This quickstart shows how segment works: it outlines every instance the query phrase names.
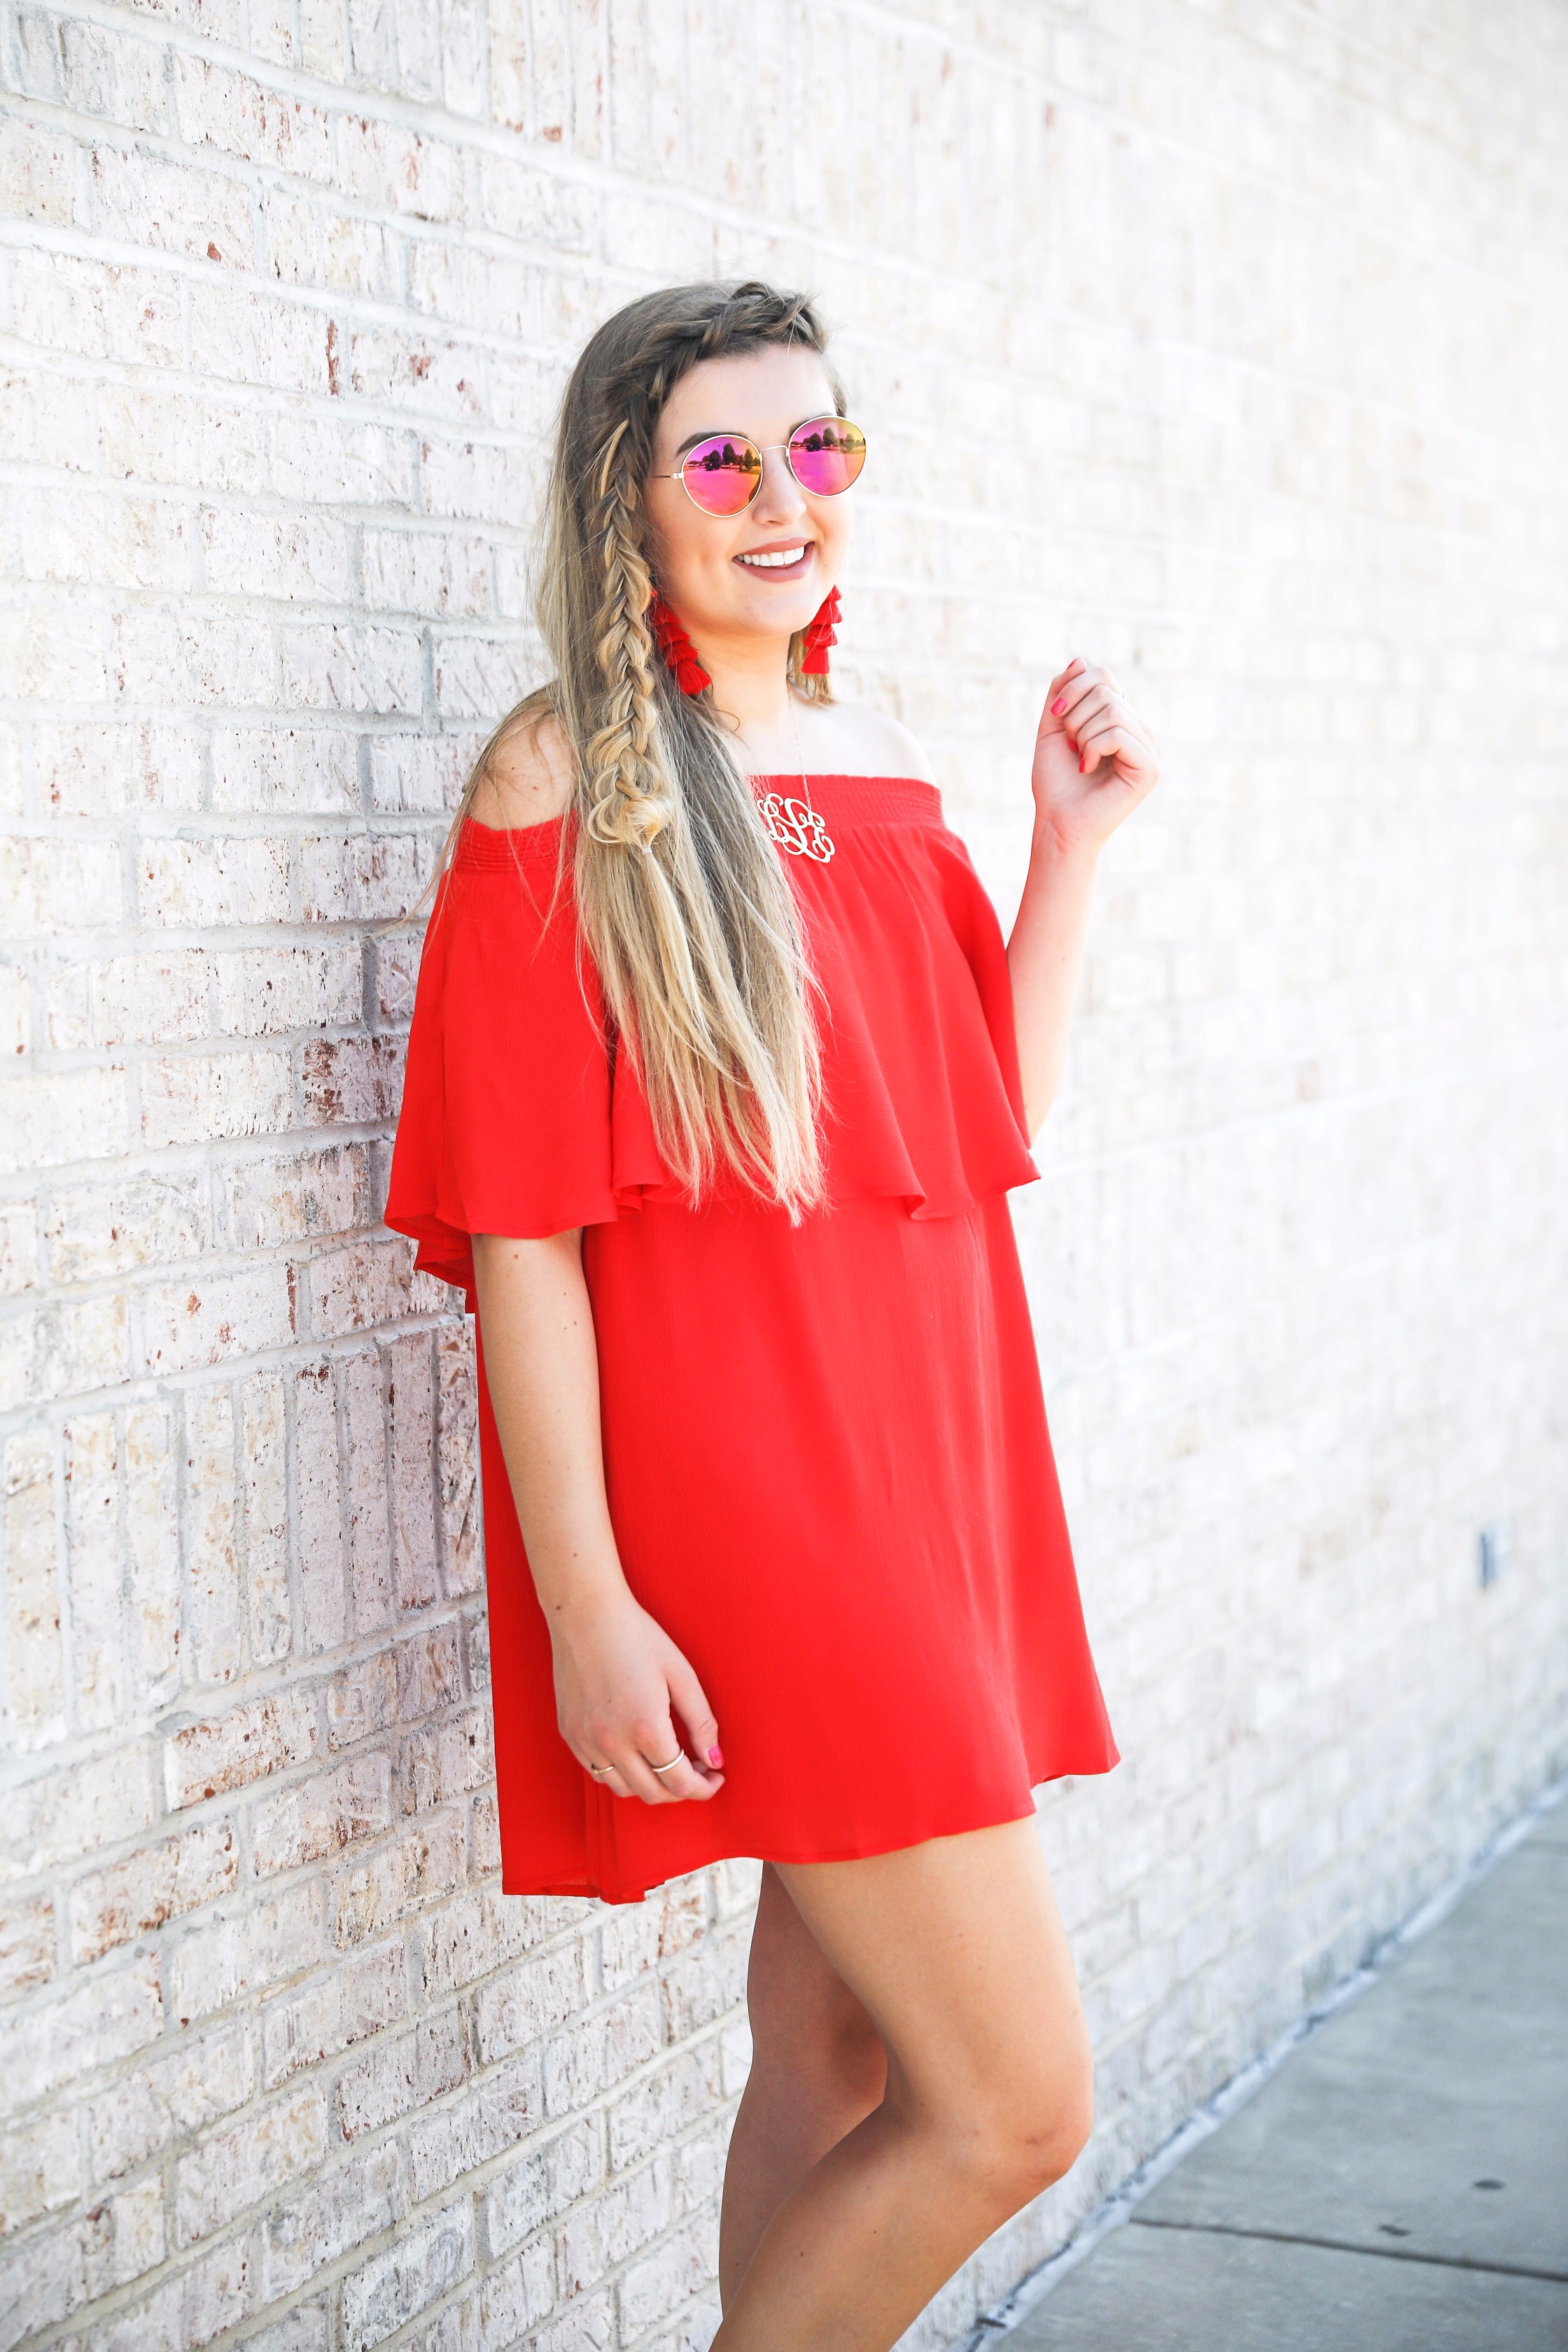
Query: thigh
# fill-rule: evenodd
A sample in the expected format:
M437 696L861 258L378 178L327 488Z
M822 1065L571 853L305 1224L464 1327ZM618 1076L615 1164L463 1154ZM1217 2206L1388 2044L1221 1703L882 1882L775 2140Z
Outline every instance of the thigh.
M879 2032L900 2090L922 2107L973 2115L1005 2105L1083 2105L1091 2071L1088 2035L1068 1948L1033 1816L873 1856L825 1864L773 1865L826 1962L864 2007Z
M879 2038L864 2005L831 1963L785 1886L776 1864L765 1863L748 1965L747 1999L754 2047L761 2060L785 2062L795 2068L816 2058L845 2057L864 2045L879 2045Z

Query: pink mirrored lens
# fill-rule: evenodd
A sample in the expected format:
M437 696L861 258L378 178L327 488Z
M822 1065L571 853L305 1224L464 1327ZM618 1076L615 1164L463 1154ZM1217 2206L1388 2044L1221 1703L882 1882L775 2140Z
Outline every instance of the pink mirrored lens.
M861 429L842 417L820 417L797 427L788 445L789 466L803 488L816 495L836 495L848 488L859 475L865 461L867 444Z
M684 484L697 503L711 513L724 515L739 513L750 503L761 478L763 457L753 444L741 436L721 436L696 445L681 461Z

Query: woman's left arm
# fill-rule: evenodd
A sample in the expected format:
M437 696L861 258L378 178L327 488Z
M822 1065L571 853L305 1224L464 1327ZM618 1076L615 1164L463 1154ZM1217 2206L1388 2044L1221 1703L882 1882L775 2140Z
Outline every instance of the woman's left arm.
M1027 1130L1032 1141L1050 1107L1060 1082L1099 856L1106 840L1158 781L1158 755L1146 728L1134 717L1110 671L1075 660L1051 683L1037 738L1032 780L1035 816L1028 876L1008 945L1018 1056Z

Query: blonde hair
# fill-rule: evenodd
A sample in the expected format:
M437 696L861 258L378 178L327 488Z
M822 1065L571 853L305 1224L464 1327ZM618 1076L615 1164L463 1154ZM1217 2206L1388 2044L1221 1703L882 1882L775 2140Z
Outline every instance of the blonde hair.
M659 417L675 383L700 361L785 344L824 353L826 332L807 299L750 281L665 289L626 306L596 331L577 361L560 410L536 606L555 677L501 719L474 766L442 858L443 867L499 747L552 714L574 754L571 812L575 902L582 939L598 971L606 1014L642 1082L662 1159L674 1178L700 1199L727 1171L749 1193L786 1208L793 1222L822 1198L821 1074L811 974L793 895L711 698L681 693L648 625L652 581L643 496ZM800 634L789 648L789 688L815 700L831 700L826 677L804 674Z

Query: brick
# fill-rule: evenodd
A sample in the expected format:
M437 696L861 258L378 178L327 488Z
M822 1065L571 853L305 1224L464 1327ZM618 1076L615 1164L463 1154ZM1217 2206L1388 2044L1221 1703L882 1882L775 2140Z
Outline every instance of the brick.
M7 140L4 167L0 171L0 212L68 226L75 218L78 148L70 138L26 122L14 122Z
M115 694L132 702L173 700L179 705L239 707L271 704L276 698L274 649L271 635L264 617L214 609L198 614L134 608L118 617L109 670Z
M14 1297L26 1292L37 1284L40 1270L37 1211L32 1202L0 1203L0 1296Z
M323 1901L320 1885L305 1880L247 1908L228 1910L215 1921L188 1928L174 1945L170 1964L169 2008L182 2026L212 2014L251 1994L264 1992L310 1970L323 1954Z
M292 708L398 714L419 712L425 699L422 647L416 633L377 625L321 622L289 625L280 630L283 699Z
M379 1354L356 1354L345 1359L340 1374L347 1443L345 1471L353 1610L355 1626L361 1633L390 1624L393 1612L392 1559L386 1467L386 1412L383 1362Z
M98 412L102 467L106 475L239 493L258 491L263 480L265 423L259 412L230 398L171 392L133 383L103 385L99 394Z
M369 1162L365 1146L351 1142L271 1159L247 1160L229 1171L226 1179L227 1219L231 1242L240 1248L259 1248L354 1230L367 1223L370 1213Z
M357 944L320 948L255 948L216 958L219 1028L236 1037L258 1037L280 1032L352 1024L359 1020L362 1005L362 961Z
M288 1344L296 1331L296 1303L289 1266L274 1263L228 1274L194 1274L179 1283L151 1287L143 1294L144 1362L150 1373L164 1374L216 1365L235 1355L248 1355Z
M338 1337L398 1319L406 1313L413 1249L402 1239L360 1242L316 1256L311 1265L311 1315L313 1330L321 1338Z
M247 1614L252 1660L269 1663L286 1655L292 1645L292 1612L288 1574L288 1517L285 1383L279 1375L259 1375L247 1381L243 1391L241 1491L244 1523Z
M77 1881L70 1891L69 1925L72 1960L79 1965L92 1962L120 1944L152 1932L172 1919L232 1891L238 1879L238 1863L232 1824L223 1821L203 1824Z
M99 1973L75 1988L61 1991L7 2021L0 2038L5 2063L0 2076L0 2104L13 2115L56 2093L83 2074L130 2057L156 2039L162 2029L163 2011L158 1958L150 1955Z
M202 2036L183 2038L172 2054L128 2074L89 2102L86 2110L87 2147L91 2178L99 2185L127 2173L244 2106L255 2093L256 2075L246 2030L229 2026Z
M554 2120L580 2111L656 2054L662 2040L657 1990L651 1984L637 1988L609 2008L600 2010L581 2020L574 2032L546 2046L542 2064L546 2114Z
M277 90L199 56L176 52L174 60L174 91L179 137L191 146L213 145L252 163L264 163L278 171L324 183L331 177L330 120L319 108L285 98Z
M174 1433L169 1411L158 1403L132 1409L125 1416L121 1454L124 1482L124 1550L131 1655L141 1692L155 1704L167 1701L178 1665L180 1633L179 1553Z
M81 2161L77 2118L73 2114L55 2113L8 2135L0 2145L0 2232L8 2234L47 2213L73 2203L81 2189Z
M423 2108L458 2087L468 2077L468 2058L462 2019L455 2009L421 2020L408 2032L377 2037L370 2053L339 2074L337 2092L339 2125L348 2142L384 2126L416 2109Z
M377 737L370 748L373 802L379 812L436 814L455 810L482 745L482 738L470 731L439 736L390 734Z
M304 838L300 845L301 900L306 921L353 921L396 919L415 906L434 864L434 845L423 834L379 832Z
M187 928L281 923L289 916L288 849L282 842L251 838L239 840L144 839L138 857L138 908L143 923Z
M370 607L421 615L440 614L480 615L489 611L491 602L489 549L482 538L437 531L366 530L361 545L365 599Z
M0 1135L0 1171L62 1165L73 1160L101 1160L124 1152L130 1127L124 1071L110 1067L13 1080L7 1089L7 1121Z
M53 1870L141 1832L152 1820L153 1801L149 1760L143 1749L123 1747L116 1753L56 1768L11 1787L0 1820L0 1875L7 1883Z
M63 1730L65 1712L64 1659L61 1637L61 1603L55 1522L55 1468L53 1446L47 1431L27 1431L7 1441L4 1452L4 1527L6 1571L6 1621L10 1714L15 1736L23 1746L35 1745Z
M475 2262L472 2204L467 2198L456 2201L416 2229L405 2229L397 2242L344 2279L342 2294L344 2352L368 2352L470 2273Z
M357 810L360 802L354 739L346 730L326 728L253 726L215 728L212 740L214 807L226 810L323 813Z
M18 495L15 508L24 577L43 582L91 583L126 589L189 591L197 585L194 536L183 508L170 500L116 493L92 494L58 488Z
M208 578L245 580L248 593L295 602L342 603L351 596L351 542L347 526L335 519L308 512L260 517L223 508L206 509L201 519L205 558ZM320 341L319 323L311 331Z
M53 1900L46 1896L28 1901L9 1901L0 1907L0 2000L8 2000L50 1979L55 1968L55 1912Z
M576 2123L531 2149L490 2181L481 2207L484 2244L492 2255L504 2254L602 2187L605 2177L603 2135L596 2120Z
M49 1271L62 1284L87 1281L200 1255L211 1243L205 1184L195 1172L178 1171L121 1178L52 1190L43 1219L43 1235Z
M19 940L29 935L118 926L121 898L117 849L110 842L70 841L57 843L15 837L0 842L0 918L9 937Z
M56 352L166 366L178 365L185 355L178 279L166 267L149 268L54 253L40 256L18 255L13 266L12 294L15 333L25 342Z
M369 194L383 204L389 197L396 212L423 219L447 219L457 216L462 205L464 174L459 150L445 142L429 140L385 121L348 118L340 125L339 179L346 193L359 197Z
M113 1414L74 1417L64 1425L63 1443L74 1719L79 1729L100 1729L115 1724L126 1703L126 1629L122 1612L120 1553L120 1469Z
M333 1857L348 1846L389 1830L393 1823L390 1760L382 1755L352 1759L330 1771L316 1773L257 1807L251 1823L252 1866L258 1877Z
M668 2229L675 2217L672 2168L666 2157L617 2181L565 2221L559 2234L559 2276L567 2295L591 2289ZM643 2266L634 2264L630 2277L643 2277ZM651 2315L643 2303L643 2323Z
M510 2053L549 2039L587 2000L589 1993L584 1948L578 1942L542 1954L521 1966L511 1968L476 1993L473 2008L475 2045L481 2064L490 2064Z
M275 424L270 432L268 456L272 488L282 498L322 504L340 503L396 509L411 508L415 494L415 443L411 431L373 423L341 423L337 420L297 413Z
M68 965L55 975L48 1000L48 1038L51 1047L67 1052L120 1047L129 1044L170 1044L205 1037L213 1031L210 961L195 949L121 956Z
M494 1773L490 1711L488 1706L468 1709L448 1720L419 1731L405 1741L399 1753L398 1769L404 1813L422 1812L450 1802L488 1784Z
M252 264L254 247L249 192L245 181L171 161L139 149L120 149L102 142L93 148L90 160L94 225L99 233L123 242L145 245L245 268Z
M493 1887L465 1895L433 1916L425 1931L424 1988L427 2000L436 2000L471 1985L527 1950L545 1932L535 1905L504 1901Z
M352 1948L455 1892L464 1882L465 1844L461 1821L455 1813L434 1814L351 1868L339 1871L333 1877L333 1942L341 1948Z
M326 2148L326 2118L322 2093L310 2084L245 2117L244 2121L214 2134L174 2165L174 2206L177 2243L184 2247L207 2235L320 2164Z
M90 604L56 604L40 599L28 604L17 604L0 612L0 663L15 694L47 701L87 702L105 700L110 690L109 646L105 628L98 612Z
M410 2191L416 2202L438 2195L465 2175L506 2152L535 2128L542 2118L537 2053L528 2054L479 2074L451 2104L431 2117L411 2124L407 2136Z
M236 1052L223 1055L185 1056L144 1064L141 1076L142 1139L151 1148L278 1131L290 1124L290 1071L284 1054Z
M342 1472L336 1403L331 1364L322 1362L300 1367L294 1377L300 1578L307 1649L315 1652L337 1647L346 1636L348 1619L342 1515Z
M262 2288L268 2300L281 2299L371 2237L392 2226L398 2220L401 2185L398 2150L385 2144L328 2171L303 2194L268 2213L262 2226L260 2257Z
M432 1350L427 1334L418 1333L397 1338L388 1347L394 1581L398 1606L406 1611L428 1605L437 1596L435 1532L432 1511L434 1415Z
M289 1765L308 1759L316 1753L318 1738L310 1694L300 1689L286 1689L274 1696L247 1701L224 1715L174 1730L164 1743L165 1799L172 1810L239 1789Z
M403 240L386 222L323 205L319 197L298 195L285 189L269 189L265 198L265 239L268 269L276 280L394 303L399 299Z
M131 808L156 807L164 812L197 806L201 793L201 739L190 727L166 728L148 722L40 725L36 733L35 751L40 793L51 809L63 815L95 816Z
M454 1321L443 1325L437 1334L437 1465L444 1585L449 1598L478 1593L483 1574L479 1485L476 1370L472 1339L465 1323Z
M403 2020L408 2004L403 1947L395 1943L333 1962L329 1975L318 1984L264 2011L261 2022L264 2080L270 2089L302 2068L310 2067Z

